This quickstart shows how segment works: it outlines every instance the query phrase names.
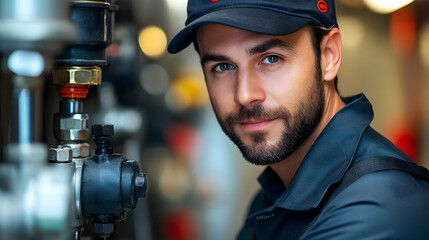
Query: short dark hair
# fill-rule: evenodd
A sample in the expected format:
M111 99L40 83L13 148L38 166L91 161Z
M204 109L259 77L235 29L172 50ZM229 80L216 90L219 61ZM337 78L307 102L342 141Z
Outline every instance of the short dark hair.
M310 23L306 26L308 26L311 37L312 43L316 58L316 63L320 64L321 52L320 44L324 36L326 36L330 31L330 29L327 29L319 26L313 23ZM336 76L334 80L335 87L337 92L338 92L338 76Z

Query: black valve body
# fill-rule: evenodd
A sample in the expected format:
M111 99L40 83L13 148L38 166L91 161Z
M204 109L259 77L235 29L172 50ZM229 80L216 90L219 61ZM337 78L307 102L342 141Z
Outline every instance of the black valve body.
M82 211L83 215L87 218L93 217L98 221L105 223L120 220L121 216L121 178L122 162L123 160L121 155L113 155L104 154L100 155L96 155L89 159L86 159L83 166L83 170L81 191Z
M135 186L136 178L139 172L138 166L136 162L131 160L126 160L122 155L116 154L110 154L114 151L111 145L111 140L113 133L113 125L94 125L92 128L92 133L94 137L94 141L97 145L95 152L95 156L85 159L83 167L81 191L82 213L85 218L94 218L97 223L119 223L123 218L122 216L124 212L130 211L136 207L137 201L137 196L135 192Z

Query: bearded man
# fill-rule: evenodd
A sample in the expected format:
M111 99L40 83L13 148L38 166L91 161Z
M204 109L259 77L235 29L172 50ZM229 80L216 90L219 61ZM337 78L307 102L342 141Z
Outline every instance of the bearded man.
M429 232L429 187L427 170L414 164L403 152L369 126L373 118L372 106L363 94L341 99L337 87L337 75L342 61L342 45L341 34L337 23L334 0L189 0L186 27L177 34L170 43L168 49L170 53L177 53L192 43L199 54L211 102L221 128L237 146L248 161L257 165L267 165L266 169L258 179L262 188L253 201L243 228L238 235L239 239L428 239Z

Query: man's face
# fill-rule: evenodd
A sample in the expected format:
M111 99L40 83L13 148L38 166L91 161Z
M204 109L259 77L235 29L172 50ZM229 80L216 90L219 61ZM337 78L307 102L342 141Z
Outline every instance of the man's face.
M320 66L314 54L310 33L304 28L292 34L283 36L274 36L259 34L221 25L209 24L199 28L197 35L197 41L202 64L206 79L209 95L218 120L223 130L239 148L243 155L248 161L258 165L272 164L283 160L295 151L313 131L320 121L324 106L324 96Z

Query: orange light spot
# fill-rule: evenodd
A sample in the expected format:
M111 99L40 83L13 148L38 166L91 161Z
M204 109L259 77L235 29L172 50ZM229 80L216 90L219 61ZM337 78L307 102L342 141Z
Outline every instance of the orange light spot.
M393 13L390 20L391 40L393 47L400 55L405 56L409 56L415 51L417 39L417 19L415 11L412 7L405 7Z

